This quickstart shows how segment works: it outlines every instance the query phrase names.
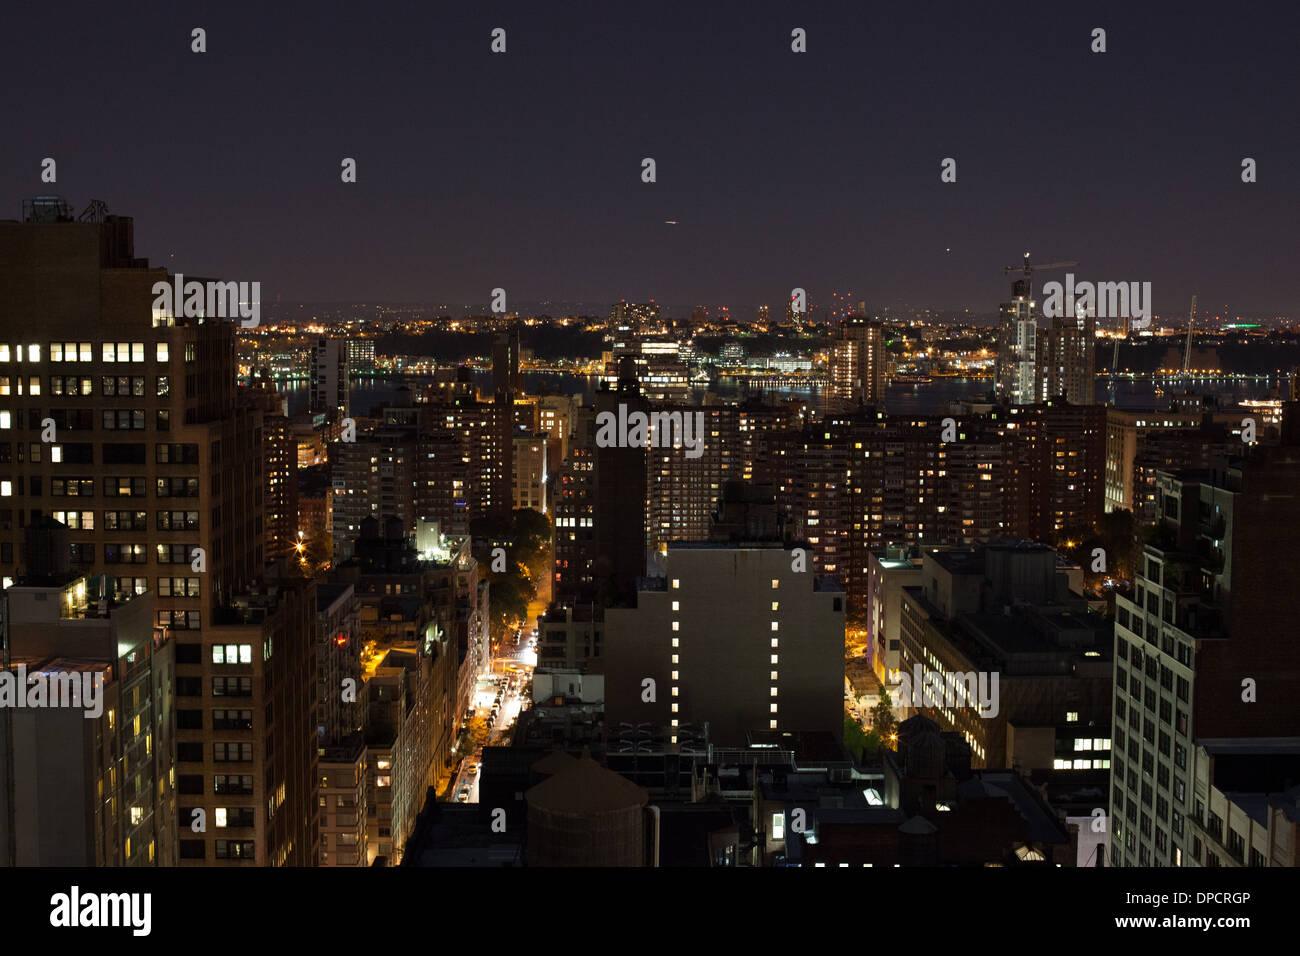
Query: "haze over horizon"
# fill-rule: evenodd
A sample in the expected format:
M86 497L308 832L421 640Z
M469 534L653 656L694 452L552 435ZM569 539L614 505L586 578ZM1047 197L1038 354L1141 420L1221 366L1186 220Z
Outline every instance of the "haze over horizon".
M404 10L399 14L307 19L281 9L179 11L169 7L91 8L75 19L38 6L10 10L0 53L12 68L0 193L17 219L23 197L61 193L80 211L94 197L135 220L139 253L180 272L260 280L266 300L485 302L501 286L514 302L660 300L669 303L783 304L797 285L818 302L841 290L874 308L994 311L1010 290L1002 270L1029 249L1037 260L1078 259L1081 279L1152 282L1156 312L1182 313L1197 292L1202 307L1254 315L1296 314L1300 277L1288 257L1297 212L1300 133L1276 119L1277 94L1296 89L1294 11L1186 4L1164 10L1103 3L1076 14L1018 3L995 14L947 2L878 14L850 2L797 11L771 1L617 9L582 3L549 10L510 1L487 11ZM188 33L200 23L207 31L207 53L191 54ZM1107 28L1107 53L1089 52L1089 32ZM58 160L57 183L40 182L42 158ZM791 53L792 28L807 30L808 53ZM490 53L490 32L507 29L507 53ZM357 182L340 182L342 158L357 159ZM940 182L940 161L957 159L957 182ZM1241 182L1242 158L1257 160L1258 182ZM656 182L640 181L644 157L656 159Z

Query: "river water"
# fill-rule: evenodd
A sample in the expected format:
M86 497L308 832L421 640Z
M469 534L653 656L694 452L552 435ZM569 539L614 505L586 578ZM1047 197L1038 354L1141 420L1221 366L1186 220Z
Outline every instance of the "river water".
M945 410L951 402L987 396L993 386L991 379L938 378L924 385L891 385L887 390L886 406L891 414L934 414ZM1096 399L1099 404L1110 403L1124 409L1151 411L1167 407L1169 394L1186 390L1186 383L1144 376L1118 379L1113 385L1106 377L1096 380ZM1231 405L1240 400L1266 398L1271 384L1267 378L1235 378L1225 377L1193 380L1191 390L1199 394L1213 395L1221 405ZM525 388L529 394L550 394L581 395L588 404L597 386L597 377L561 373L527 372L523 375ZM401 380L374 379L358 383L351 391L352 408L362 414L383 403L392 402ZM819 389L774 389L742 385L733 380L724 380L713 390L721 397L730 399L746 394L801 398L814 401L819 398ZM295 382L282 385L282 392L288 396L291 414L306 409L310 397L307 382ZM481 388L490 388L491 372L477 371L474 382Z

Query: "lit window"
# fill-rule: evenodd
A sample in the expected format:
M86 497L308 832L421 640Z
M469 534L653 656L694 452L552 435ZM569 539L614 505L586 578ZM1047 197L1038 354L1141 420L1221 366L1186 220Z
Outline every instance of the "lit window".
M777 713L778 709L778 705L775 703L770 704L770 713Z
M679 696L679 688L675 686L671 690L671 696L675 697Z
M772 825L771 830L773 840L784 840L784 813L777 812L772 814Z
M672 621L672 630L675 632L679 631L680 627L680 623L677 621Z
M779 609L779 602L773 601L771 604L771 608L772 612L777 612Z
M156 345L156 361L160 363L165 363L169 361L169 348L167 342L158 342Z
M671 673L671 679L675 681L679 679L679 671L673 670Z
M12 413L9 411L0 411L0 429L10 429L12 426Z
M770 680L774 681L778 680L778 672L774 670L770 672Z
M679 647L679 638L674 637L672 640L672 647L675 648Z
M778 630L778 621L771 621L771 630L774 632Z
M1078 722L1079 718L1079 712L1067 712L1066 717L1066 722L1071 723Z
M777 589L779 586L779 579L772 579L771 584L771 589Z
M671 713L677 713L679 705L675 702L671 704Z
M778 688L775 686L770 686L770 696L778 696Z
M675 611L679 611L680 607L678 601L673 601L671 610Z
M671 661L674 665L675 664L679 663L679 655L673 653Z
M12 497L12 482L8 480L0 480L0 497Z
M0 345L0 362L7 362L11 361L10 352L10 345Z
M28 360L31 362L39 362L40 360L41 349L39 345L28 345Z
M673 579L672 584L673 589L680 589L680 579Z
M769 728L773 730L777 730L777 720L774 719L769 721Z
M778 664L778 655L774 654L770 656L770 664L774 665Z
M779 645L779 638L771 638L771 647L776 649Z
M228 826L228 812L226 808L216 808L214 812L215 826L219 828L224 828Z

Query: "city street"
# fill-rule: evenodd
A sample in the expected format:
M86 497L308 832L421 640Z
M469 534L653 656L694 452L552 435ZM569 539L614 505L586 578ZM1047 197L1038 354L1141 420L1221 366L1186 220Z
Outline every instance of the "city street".
M489 721L488 746L508 746L516 723L524 703L520 695L523 687L529 684L537 658L535 647L530 646L531 631L524 629L517 644L508 640L492 661L489 673L478 680L471 703L477 716ZM446 799L454 802L477 803L479 799L480 754L463 760L452 785L446 793ZM495 720L491 720L491 713L500 693L500 708ZM462 791L468 791L466 800L461 798Z

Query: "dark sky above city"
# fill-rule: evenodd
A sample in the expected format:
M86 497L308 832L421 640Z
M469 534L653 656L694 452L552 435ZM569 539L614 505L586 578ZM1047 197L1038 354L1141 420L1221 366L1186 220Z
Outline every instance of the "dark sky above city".
M642 300L783 309L793 286L804 286L815 303L847 290L870 307L994 310L1010 288L1001 268L1022 258L1078 259L1077 279L1151 282L1156 313L1185 314L1194 291L1202 312L1300 314L1295 234L1300 215L1300 131L1296 111L1300 15L1293 4L969 3L541 2L457 4L10 3L0 35L0 217L19 218L23 198L57 191L79 211L94 197L135 218L137 253L185 273L261 282L264 300L487 304L494 287L506 288L509 302ZM208 53L190 53L192 27L206 28ZM57 159L57 184L40 183L42 158ZM507 53L489 52L491 29L507 29ZM1092 28L1106 28L1108 53L1090 53ZM1242 158L1258 160L1258 183L1241 182ZM357 159L357 183L340 182L342 158ZM942 158L957 159L957 183L940 182ZM808 53L791 53L792 28L806 29ZM642 158L655 158L658 182L641 182Z

